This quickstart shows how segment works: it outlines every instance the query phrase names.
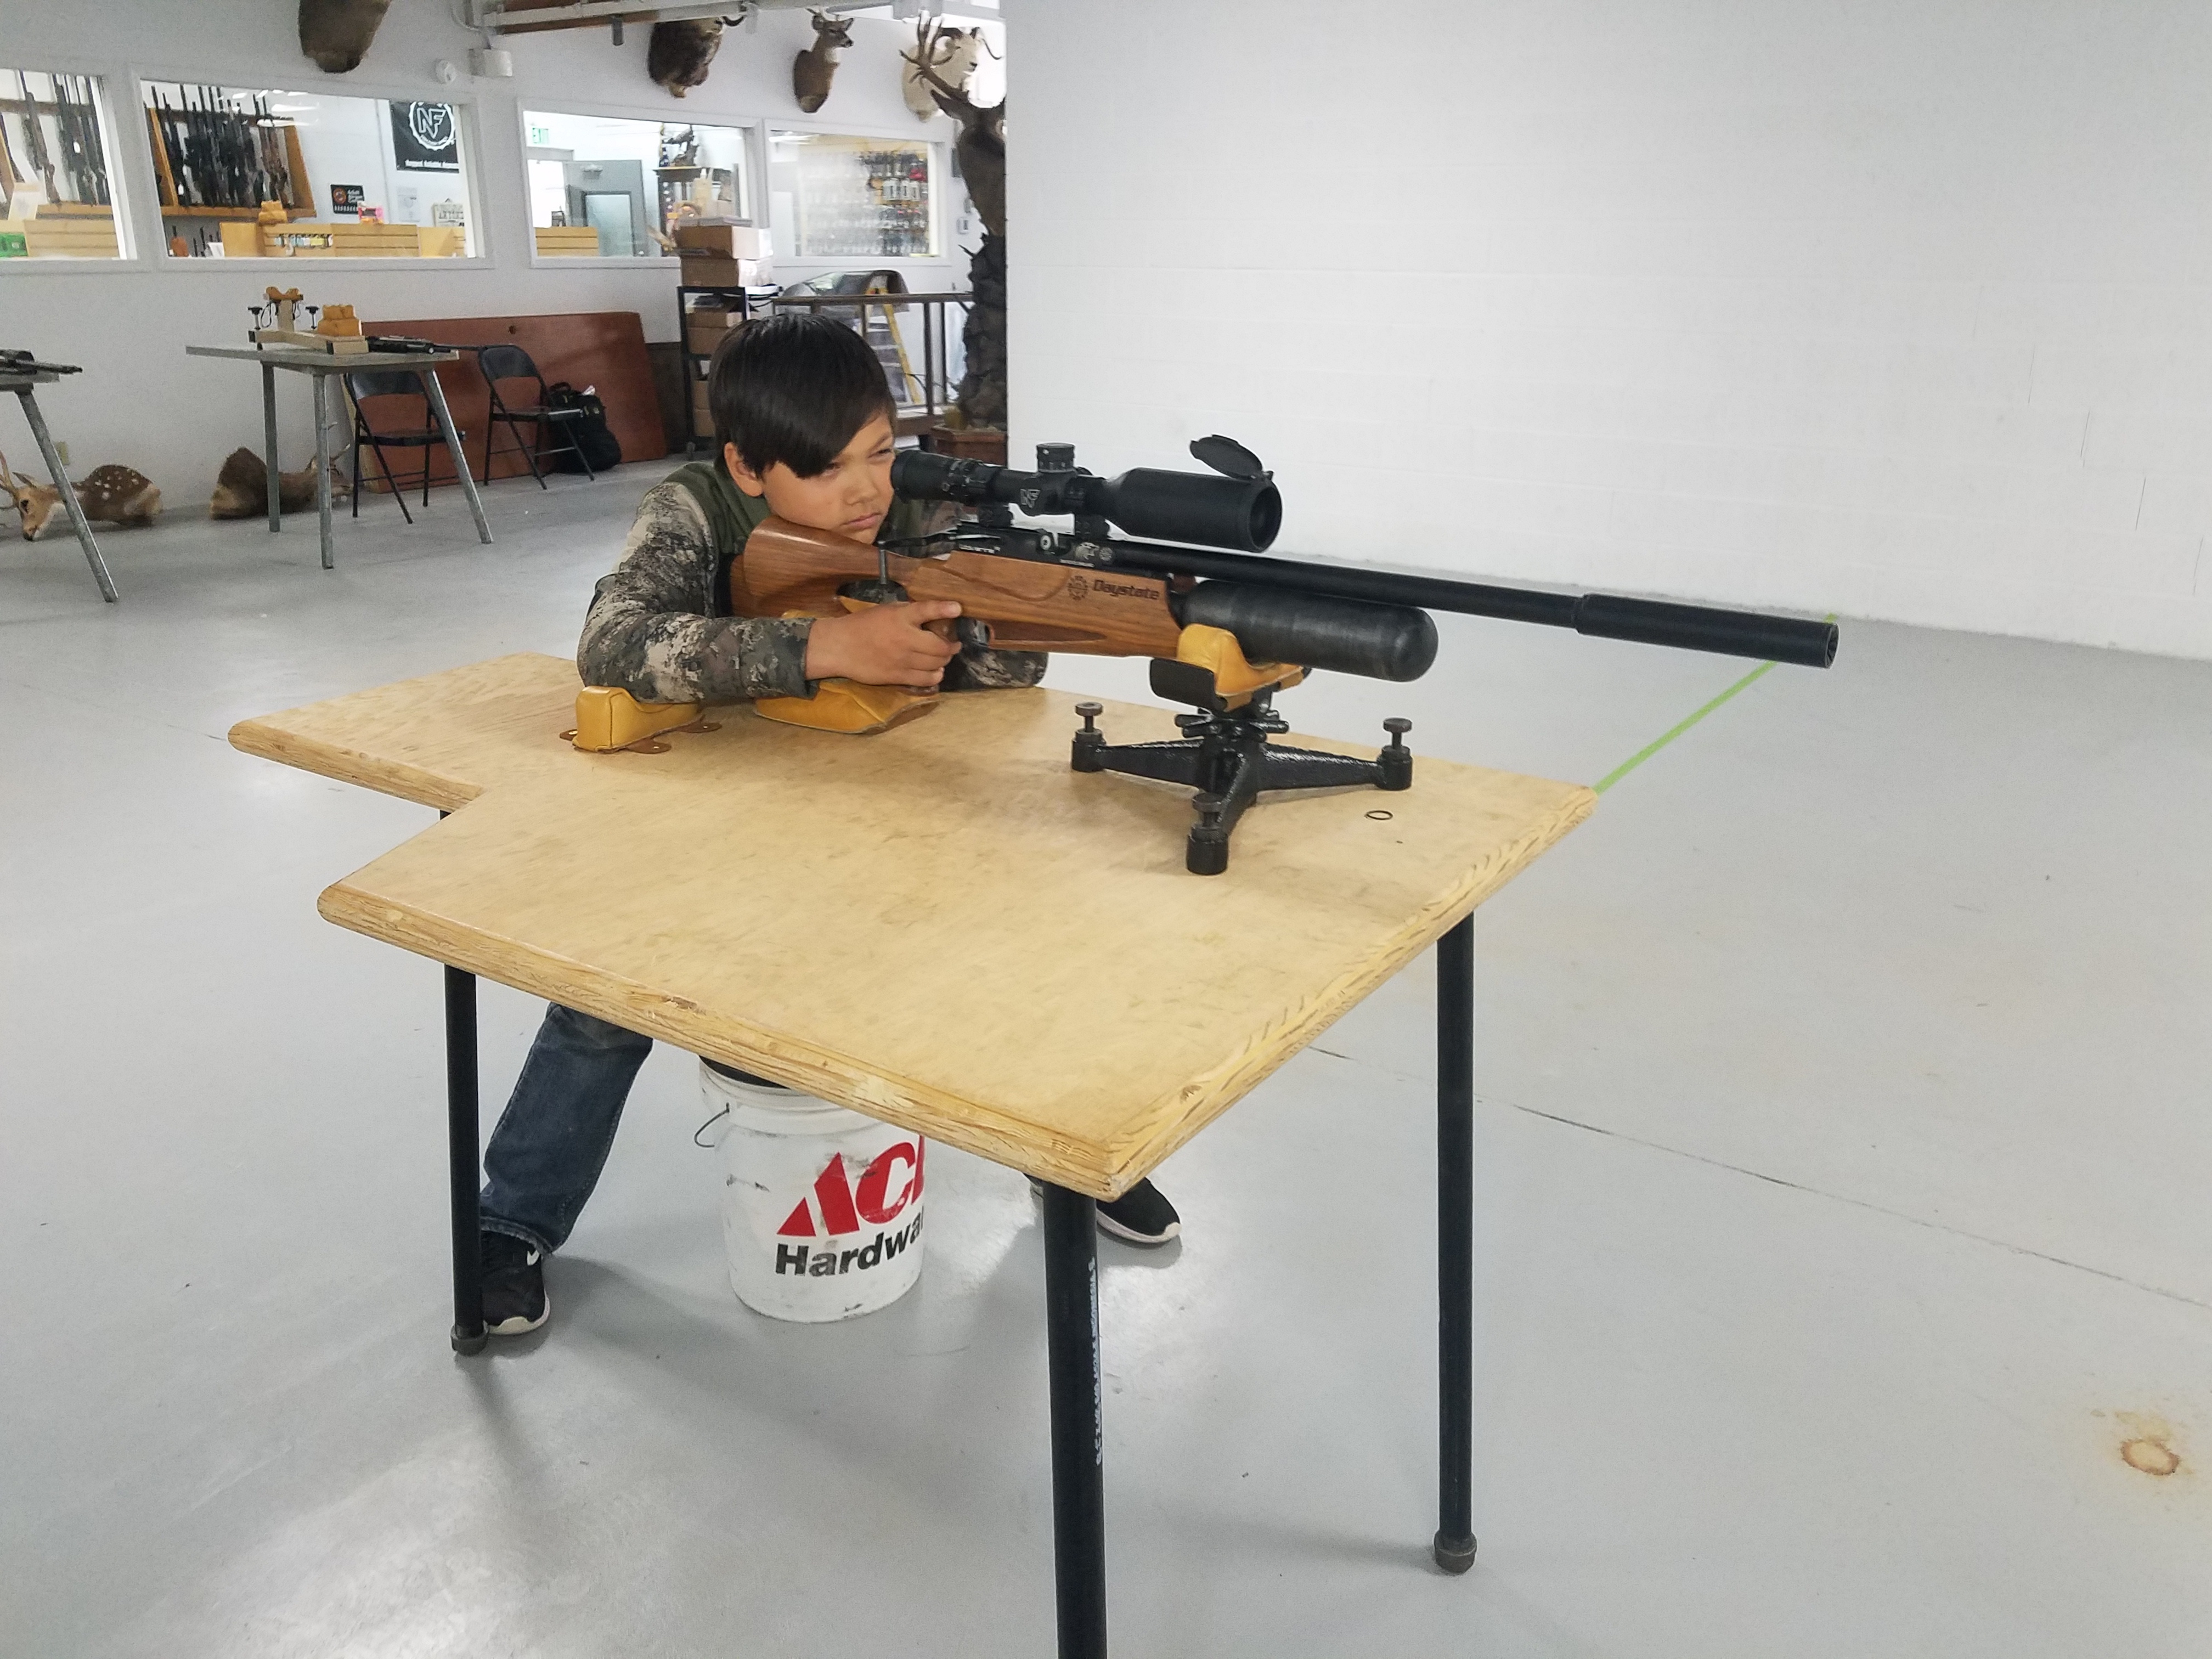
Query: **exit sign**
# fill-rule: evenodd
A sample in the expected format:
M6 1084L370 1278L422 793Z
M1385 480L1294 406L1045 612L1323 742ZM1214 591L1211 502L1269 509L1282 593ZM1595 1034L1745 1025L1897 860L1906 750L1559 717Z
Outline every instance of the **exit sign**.
M551 135L549 128L532 123L528 127L528 143L534 148L546 148L551 146Z

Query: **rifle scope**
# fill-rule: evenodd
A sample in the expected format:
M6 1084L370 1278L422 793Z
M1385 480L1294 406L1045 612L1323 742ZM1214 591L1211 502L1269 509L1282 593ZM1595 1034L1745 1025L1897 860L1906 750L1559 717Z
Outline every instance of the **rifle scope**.
M893 462L890 482L899 496L1017 507L1031 515L1081 514L1103 518L1135 535L1200 544L1177 547L1118 541L1109 544L1112 563L1123 568L1382 606L1449 611L1564 628L1588 635L1825 668L1832 662L1839 636L1833 623L1599 594L1559 593L1260 556L1280 528L1280 495L1255 455L1231 439L1214 435L1192 443L1192 453L1222 477L1139 468L1108 480L1074 467L1072 444L1038 445L1039 471L1029 472L919 451L902 452ZM1423 644L1401 618L1366 617L1332 628L1297 607L1255 610L1248 597L1237 606L1243 619L1285 647L1279 658L1327 666L1297 653L1331 650L1348 672L1384 678L1414 678ZM1226 593L1211 603L1230 609Z
M1110 480L1073 466L1072 444L1038 445L1039 471L1027 471L922 451L902 451L893 462L891 480L896 494L909 499L948 501L974 507L1004 505L1033 516L1080 515L1103 518L1129 533L1256 554L1270 546L1281 524L1281 500L1269 475L1226 476L1134 468Z

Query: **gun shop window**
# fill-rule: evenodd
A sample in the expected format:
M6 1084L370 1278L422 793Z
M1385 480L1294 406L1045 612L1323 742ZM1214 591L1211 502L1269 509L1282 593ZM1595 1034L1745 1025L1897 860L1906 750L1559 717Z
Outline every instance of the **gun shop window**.
M525 114L529 202L536 252L542 257L655 258L674 254L678 228L687 222L750 222L750 198L746 172L745 128L527 111Z
M928 142L786 131L771 132L769 179L776 223L790 227L795 258L933 258L939 254L934 145Z
M17 68L0 68L0 259L66 258L112 259L125 257L118 198L110 175L102 88L95 77Z
M410 258L460 257L477 253L464 122L454 105L146 81L140 85L168 254L180 258L378 257Z

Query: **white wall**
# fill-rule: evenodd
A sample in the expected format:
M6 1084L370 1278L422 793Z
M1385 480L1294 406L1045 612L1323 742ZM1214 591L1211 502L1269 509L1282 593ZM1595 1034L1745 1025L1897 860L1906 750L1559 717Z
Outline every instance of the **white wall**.
M519 112L524 106L721 123L761 123L950 140L950 121L917 122L899 96L897 52L910 33L887 20L859 19L829 101L816 118L800 116L790 91L791 58L814 38L805 12L765 15L755 32L729 31L708 82L677 101L646 76L647 26L632 24L620 49L603 29L514 37L514 77L471 82L465 53L477 38L453 23L443 0L396 0L366 60L349 76L325 76L298 52L295 0L103 0L96 6L8 5L0 37L0 62L106 76L125 137L110 167L121 173L143 258L94 265L0 261L0 343L84 366L87 374L42 392L40 402L79 475L111 459L137 466L161 485L173 507L204 500L223 456L240 444L258 447L262 429L258 377L247 365L185 359L185 343L244 342L246 306L276 276L302 287L310 300L351 301L364 319L630 309L640 313L649 341L676 337L674 262L645 261L611 269L582 261L533 264ZM483 259L402 264L388 261L237 262L161 258L153 178L137 106L137 77L447 101L462 108ZM302 465L313 440L304 380L281 375L287 465ZM965 287L965 260L950 248L951 258L903 265L914 288ZM0 424L0 447L19 465L32 447L27 433ZM793 281L826 267L781 259L778 278ZM432 73L440 58L463 65L460 81L444 87ZM315 177L319 215L327 217L327 178Z
M1223 429L1256 447L1286 491L1285 550L1510 577L2211 655L2212 353L2212 9L2197 0L1486 0L1485 4L1126 0L1111 9L1010 0L1012 389L1018 442L1067 437L1097 470L1175 462L1187 437Z

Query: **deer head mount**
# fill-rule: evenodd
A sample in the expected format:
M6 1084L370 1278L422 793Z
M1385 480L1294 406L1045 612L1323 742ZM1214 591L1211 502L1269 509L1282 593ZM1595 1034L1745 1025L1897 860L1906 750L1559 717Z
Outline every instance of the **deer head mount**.
M298 32L301 52L327 73L346 73L355 69L367 54L389 7L392 0L299 0Z
M795 56L793 67L793 84L794 99L802 111L811 114L820 110L829 94L842 50L852 45L850 21L817 10L811 13L816 37L812 46Z
M648 43L647 68L650 78L678 99L706 81L711 64L720 47L725 28L743 20L738 17L724 17L654 23Z
M926 66L939 85L949 87L964 94L969 79L984 54L991 51L980 29L962 29L942 21L926 20L918 24L915 50L900 54L906 66L901 75L903 100L917 119L926 121L939 113L932 84L921 72Z

